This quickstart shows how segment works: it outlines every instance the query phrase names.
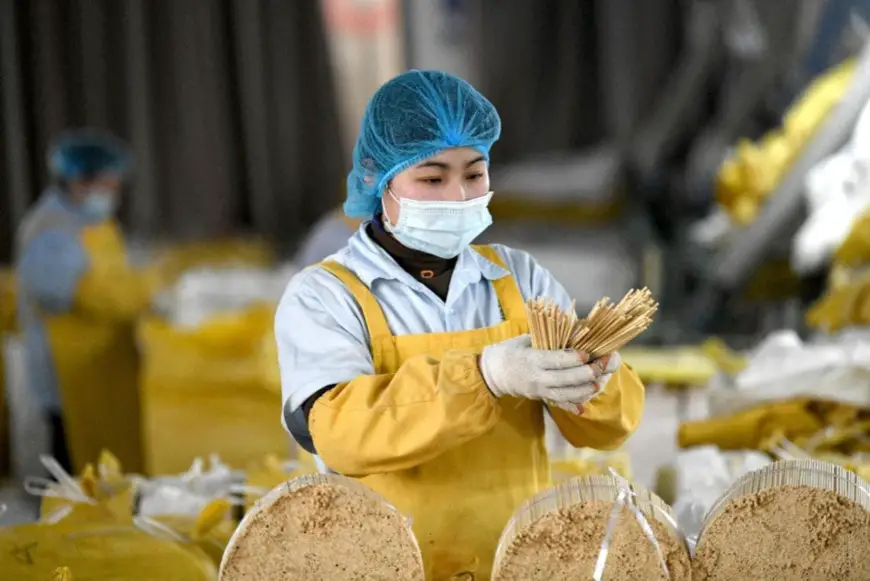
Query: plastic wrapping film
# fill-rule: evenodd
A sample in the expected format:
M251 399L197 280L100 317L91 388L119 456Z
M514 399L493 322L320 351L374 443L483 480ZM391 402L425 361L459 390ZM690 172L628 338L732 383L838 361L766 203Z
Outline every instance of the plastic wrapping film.
M731 387L709 390L710 412L712 416L725 416L767 403L801 398L842 403L870 409L870 342L866 333L842 333L836 336L820 338L805 344L793 331L779 331L768 336L753 352L745 370L736 376Z
M367 487L352 479L343 476L331 474L309 474L287 481L276 487L259 499L252 508L247 512L229 541L219 568L220 579L224 579L229 563L240 546L248 530L258 519L261 514L271 508L281 499L286 496L309 487L324 485L342 487L367 499L372 500L398 516L404 524L406 532L415 552L416 560L419 565L419 576L409 578L423 580L422 556L418 542L412 530L412 520L401 513L381 496Z
M665 579L672 579L658 539L653 532L650 519L660 522L666 531L676 540L684 553L684 562L688 567L689 555L688 547L671 508L655 494L632 484L611 471L611 475L592 475L563 482L538 494L524 503L515 513L503 530L496 552L492 577L495 581L500 578L512 545L524 531L546 515L584 503L601 501L613 504L594 566L593 581L603 580L613 533L624 506L631 512L657 554L658 562Z
M276 269L248 267L216 268L201 268L183 272L172 287L161 292L155 299L155 307L175 326L182 329L195 329L215 316L242 310L259 303L277 304L288 282L299 269L294 265L287 263Z
M189 471L177 476L148 479L122 473L120 466L111 454L104 451L95 471L90 463L77 479L69 475L51 457L43 457L42 462L54 479L32 477L25 480L25 491L42 498L40 522L45 525L98 524L135 525L175 541L198 546L218 565L228 541L236 526L231 509L234 504L242 504L243 500L233 496L233 487L243 481L243 474L231 470L213 456L208 470L203 460L197 459Z
M62 521L71 522L129 522L134 510L138 479L134 477L123 474L117 459L108 452L103 451L95 469L93 464L87 464L80 477L74 477L66 472L54 458L44 455L40 457L40 462L52 478L28 477L24 479L24 489L27 493L41 498L40 509L40 522L51 524Z
M713 446L702 446L678 453L673 464L662 468L659 473L657 492L664 499L671 502L676 519L690 546L694 546L708 512L725 491L741 476L770 464L771 460L766 454L752 450L725 452Z
M695 551L695 574L702 579L725 579L738 568L744 573L771 574L754 569L759 564L771 567L790 567L792 572L802 571L806 578L867 579L870 572L870 543L870 485L856 474L836 465L812 459L796 459L779 461L741 477L717 500L706 516ZM726 522L722 530L717 529L717 520L726 516L728 508L745 497L752 517L737 513L730 516L742 525L739 532ZM758 497L774 489L783 489L788 494L807 494L814 490L836 495L836 500L824 501L819 497L776 500L770 497ZM856 509L861 515L860 519L847 525L837 521L834 514L826 513L832 506L835 511L854 516ZM845 565L861 569L835 572L817 568L821 562L827 567ZM716 542L718 533L731 546L728 552L706 544ZM747 525L751 525L753 519L759 520L759 537L755 538ZM825 555L826 551L849 551L848 559L843 559L843 554ZM703 571L709 561L716 575L711 577L709 571ZM785 527L796 527L793 535L789 535ZM796 535L806 535L810 539L796 540ZM789 537L789 544L781 544L784 537ZM752 548L745 552L738 543ZM864 537L859 539L852 536L857 532ZM846 540L840 539L836 535L846 535ZM805 557L806 563L796 562ZM833 535L828 539L820 535ZM768 554L775 549L776 555Z

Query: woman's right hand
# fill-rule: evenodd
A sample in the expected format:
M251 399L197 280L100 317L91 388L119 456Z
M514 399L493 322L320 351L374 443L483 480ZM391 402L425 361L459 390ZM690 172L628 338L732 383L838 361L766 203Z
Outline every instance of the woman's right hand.
M485 348L480 358L481 372L491 392L497 397L512 396L545 401L560 405L581 405L592 399L599 391L596 382L603 372L599 365L588 365L588 355L572 349L553 351L533 348L530 336L526 334Z

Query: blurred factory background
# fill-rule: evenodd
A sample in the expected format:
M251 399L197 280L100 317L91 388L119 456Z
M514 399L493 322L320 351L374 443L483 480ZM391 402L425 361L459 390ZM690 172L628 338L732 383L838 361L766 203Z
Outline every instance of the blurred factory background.
M6 337L0 428L0 473L9 476L7 522L33 517L31 505L17 494L23 477L43 472L44 432L28 393L15 314L14 239L20 221L49 183L44 154L55 137L72 126L106 128L130 143L136 166L120 215L135 264L162 264L168 284L159 301L138 320L142 457L146 474L181 474L196 458L216 454L232 468L243 469L269 455L294 456L278 418L280 400L269 309L292 274L321 256L309 246L318 235L325 247L352 229L338 214L356 131L369 96L385 81L407 68L442 69L467 79L497 106L505 129L492 154L494 224L483 237L529 251L566 286L583 314L602 296L621 297L629 288L647 285L662 303L658 323L624 354L649 385L646 417L624 452L638 480L652 486L659 467L675 463L679 447L707 444L726 449L764 449L772 434L740 413L813 395L782 390L762 396L749 392L772 379L739 383L747 362L801 361L819 340L835 350L842 328L854 333L841 341L851 350L870 318L865 265L870 259L870 118L862 114L870 97L869 2L834 0L325 0L211 0L151 2L140 0L0 0L0 261L6 264L0 283L0 329ZM849 358L851 395L836 400L861 412L870 406L869 366ZM550 442L562 470L617 461L574 457L556 441ZM774 433L794 439L808 435L785 420ZM95 421L112 410L74 411ZM720 424L735 414L745 423ZM801 370L805 379L826 369Z

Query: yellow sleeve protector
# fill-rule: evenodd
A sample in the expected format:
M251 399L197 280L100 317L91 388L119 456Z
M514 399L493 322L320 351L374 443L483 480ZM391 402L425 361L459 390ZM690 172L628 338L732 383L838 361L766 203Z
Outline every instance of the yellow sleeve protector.
M496 400L489 391L478 368L478 355L473 351L448 351L441 360L425 355L416 355L404 363L396 373L362 376L350 382L340 384L321 397L312 409L308 424L319 453L332 469L347 475L359 475L408 469L433 459L445 451L487 432L498 422L501 412Z

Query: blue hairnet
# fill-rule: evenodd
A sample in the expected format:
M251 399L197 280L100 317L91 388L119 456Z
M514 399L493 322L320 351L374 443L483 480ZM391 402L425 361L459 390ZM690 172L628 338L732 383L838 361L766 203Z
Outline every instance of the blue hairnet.
M116 173L125 176L131 168L131 155L126 145L112 135L94 130L78 130L66 134L57 139L48 152L48 167L53 177L66 180L77 179L90 179L102 173Z
M444 72L412 70L397 76L380 87L367 106L353 153L353 167L347 178L347 197L343 209L349 217L369 217L377 211L384 189L392 177L418 162L451 148L468 147L476 149L488 160L490 148L500 135L501 123L495 107L466 81Z

